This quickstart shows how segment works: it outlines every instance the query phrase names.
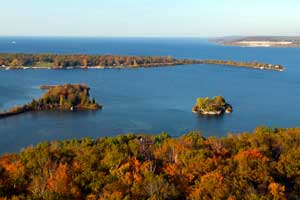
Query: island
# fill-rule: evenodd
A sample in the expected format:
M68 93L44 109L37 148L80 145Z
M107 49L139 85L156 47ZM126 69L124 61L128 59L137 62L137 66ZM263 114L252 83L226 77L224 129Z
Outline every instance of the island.
M233 110L231 105L227 103L223 97L221 96L216 96L212 98L207 97L205 98L197 98L197 100L196 105L192 108L192 112L197 114L206 115L220 115L224 113L224 112L228 113L232 113Z
M296 37L286 36L249 36L247 37L226 37L211 39L211 41L215 42L218 44L228 46L250 47L300 47L300 37L294 36Z
M72 111L77 110L95 110L102 109L103 106L97 103L94 98L90 99L90 94L89 92L90 88L85 84L67 84L63 85L48 86L44 85L40 86L41 89L46 89L47 91L42 97L37 100L33 99L31 102L21 106L16 106L6 111L0 113L0 118L2 118L27 112L32 111L58 110L68 110Z
M60 69L64 70L75 69L113 69L140 68L160 67L184 65L192 65L196 64L199 65L204 64L228 66L243 67L247 67L253 69L264 69L269 70L282 71L285 69L282 65L261 63L256 61L250 62L232 61L214 60L177 59L170 56L129 56L107 55L84 55L76 54L72 55L56 54L26 54L20 53L16 54L0 53L0 69L8 70L13 69L17 70L24 69Z

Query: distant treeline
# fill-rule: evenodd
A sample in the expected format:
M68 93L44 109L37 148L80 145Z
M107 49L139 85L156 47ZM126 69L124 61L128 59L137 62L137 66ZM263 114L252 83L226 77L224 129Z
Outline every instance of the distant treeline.
M181 59L175 59L170 56L161 57L163 56L129 56L107 55L82 55L76 54L72 55L56 54L22 54L24 53L12 54L2 53L0 56L0 66L3 67L7 66L12 68L25 67L48 67L55 68L78 67L92 67L96 66L111 67L139 67L162 66L174 65L191 64L196 64L200 62L195 60Z

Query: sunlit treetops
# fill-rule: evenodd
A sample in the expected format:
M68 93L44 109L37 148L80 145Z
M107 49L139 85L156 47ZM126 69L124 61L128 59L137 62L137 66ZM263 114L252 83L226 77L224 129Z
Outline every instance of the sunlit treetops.
M0 197L26 199L143 199L217 199L232 200L244 199L248 200L257 199L300 199L299 185L300 175L299 171L300 165L300 129L273 129L259 126L252 134L246 133L234 135L230 133L227 137L219 138L211 137L205 138L198 132L191 132L174 139L165 133L153 136L128 134L115 137L107 137L96 139L88 139L48 142L41 143L34 147L29 147L16 154L5 154L0 157Z

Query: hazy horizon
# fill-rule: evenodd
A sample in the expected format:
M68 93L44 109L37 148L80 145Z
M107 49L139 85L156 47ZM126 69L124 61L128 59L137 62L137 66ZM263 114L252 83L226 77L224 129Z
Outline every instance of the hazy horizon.
M21 37L28 38L32 37L37 38L106 38L127 39L125 38L131 39L129 38L136 39L144 39L142 38L148 39L152 39L150 38L157 39L161 38L164 39L206 39L225 38L229 38L258 37L292 37L290 38L296 37L300 37L300 33L299 35L234 35L214 36L198 36L200 37L194 36L99 36L79 35L0 35L0 38L10 38L8 37L17 38L23 38Z
M297 11L300 6L300 2L295 0L291 0L276 2L269 0L262 1L256 0L249 1L231 0L222 1L218 0L205 1L193 0L186 1L172 0L159 1L141 0L129 0L125 1L117 0L106 1L88 0L83 2L79 0L67 1L61 1L57 0L47 1L30 0L24 1L11 0L2 2L1 6L0 21L2 25L0 32L0 36L18 36L85 37L196 37L205 38L209 37L238 36L295 36L300 35L300 26L294 26L300 22L300 16Z

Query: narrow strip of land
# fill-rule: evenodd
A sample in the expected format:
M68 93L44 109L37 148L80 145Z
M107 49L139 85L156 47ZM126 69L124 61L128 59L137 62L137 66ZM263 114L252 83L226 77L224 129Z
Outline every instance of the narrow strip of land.
M238 67L243 67L257 69L267 70L284 71L285 68L281 65L277 64L273 64L261 63L255 61L251 62L242 62L234 61L216 60L203 60L202 62L203 64L220 65Z
M142 67L147 68L154 67L173 66L180 65L203 64L219 65L240 67L244 67L256 69L264 69L269 70L284 71L284 66L277 64L270 64L255 62L223 61L225 60L206 60L184 59L177 59L170 56L129 56L107 55L78 55L80 54L73 55L51 54L8 54L2 53L0 56L0 69L4 69L8 70L13 69L88 69L93 68L97 69L114 68L120 69L125 68L138 68Z

